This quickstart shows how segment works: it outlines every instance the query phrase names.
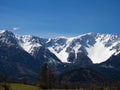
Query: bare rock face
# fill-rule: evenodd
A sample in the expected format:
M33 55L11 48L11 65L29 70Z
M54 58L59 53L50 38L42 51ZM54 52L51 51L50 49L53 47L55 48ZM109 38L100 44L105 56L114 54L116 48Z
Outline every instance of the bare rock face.
M69 62L74 63L78 65L84 65L82 66L87 65L93 64L89 57L82 52L78 52L76 55L74 52L70 52L68 58Z

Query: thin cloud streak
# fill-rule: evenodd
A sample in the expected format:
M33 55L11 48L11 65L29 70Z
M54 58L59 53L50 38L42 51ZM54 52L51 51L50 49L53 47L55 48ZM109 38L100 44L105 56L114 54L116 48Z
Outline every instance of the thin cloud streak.
M13 27L12 30L17 31L15 30L19 30L19 27Z

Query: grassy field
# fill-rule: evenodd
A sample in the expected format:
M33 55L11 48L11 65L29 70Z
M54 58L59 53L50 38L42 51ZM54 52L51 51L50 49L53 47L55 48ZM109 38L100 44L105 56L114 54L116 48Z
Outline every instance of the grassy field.
M22 84L12 83L7 85L11 86L10 87L10 90L43 90L35 86ZM109 89L111 88L107 87L101 90L118 90L120 89L113 87L115 88ZM76 90L100 90L102 89L94 89L96 88L92 89L88 89L90 88L85 89L81 88L82 89L73 89ZM72 89L51 89L52 90L74 90ZM5 90L2 86L1 88L2 83L1 85L0 83L0 90ZM50 90L50 89L49 89L49 90Z
M35 86L29 85L20 84L16 84L12 83L13 84L9 84L10 88L10 90L37 90L39 89ZM0 90L4 90L4 88L0 87Z

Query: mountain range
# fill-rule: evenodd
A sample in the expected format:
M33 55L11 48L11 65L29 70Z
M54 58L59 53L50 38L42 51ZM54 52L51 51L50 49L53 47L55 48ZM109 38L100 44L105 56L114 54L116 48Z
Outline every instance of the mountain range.
M33 78L38 78L40 72L44 64L47 63L56 67L57 71L72 70L70 69L81 67L88 67L96 70L100 72L101 73L107 74L111 74L111 76L113 72L118 74L120 69L120 37L119 35L105 34L93 33L89 33L81 35L74 37L67 37L61 36L63 37L49 38L41 38L36 36L28 35L23 35L23 36L15 34L10 31L5 30L1 30L0 33L0 73L4 72L11 73L10 77L9 78L13 80L21 79L21 77L27 76L32 77L31 82Z
M37 48L43 47L47 48L50 52L57 56L57 57L61 62L70 63L72 62L73 63L79 58L77 57L79 54L81 52L90 58L93 63L100 63L105 61L111 57L112 55L116 55L120 53L120 36L116 35L106 34L92 33L88 33L86 34L81 35L74 37L69 37L71 38L65 37L59 37L52 39L48 38L50 39L41 38L29 35L22 36L16 35L15 34L15 39L16 39L19 45L20 46L27 52L32 55L33 55Z

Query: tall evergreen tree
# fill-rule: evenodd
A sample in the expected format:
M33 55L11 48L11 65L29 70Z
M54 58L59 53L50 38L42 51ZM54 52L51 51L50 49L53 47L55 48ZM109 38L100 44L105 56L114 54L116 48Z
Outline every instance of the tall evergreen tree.
M47 76L48 78L47 73L48 72L47 69L48 67L47 62L44 66L42 71L41 71L39 80L37 84L38 86L39 87L43 89L47 89L48 87Z
M55 80L56 82L55 78L54 69L51 67L46 63L45 63L42 71L41 71L39 80L37 84L37 86L38 86L43 89L49 89L54 88Z

